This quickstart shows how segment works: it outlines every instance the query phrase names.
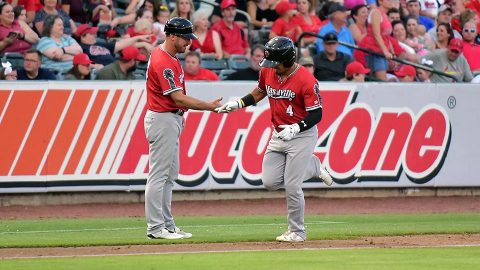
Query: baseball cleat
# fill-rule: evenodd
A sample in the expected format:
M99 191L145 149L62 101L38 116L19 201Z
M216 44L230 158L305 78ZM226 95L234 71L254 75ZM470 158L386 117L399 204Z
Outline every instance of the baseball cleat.
M304 239L296 233L289 230L288 231L277 237L276 236L276 241L285 242L303 242L306 240Z
M183 238L188 239L186 238L191 238L192 236L192 234L184 231L181 229L177 227L175 227L173 232L177 234L179 234L183 236Z
M331 186L333 184L333 180L329 173L324 169L321 166L320 168L320 173L319 177L327 186Z
M160 232L149 234L146 236L150 239L170 239L168 240L181 239L185 237L182 234L174 232L172 232L164 228ZM191 238L191 235L190 236Z

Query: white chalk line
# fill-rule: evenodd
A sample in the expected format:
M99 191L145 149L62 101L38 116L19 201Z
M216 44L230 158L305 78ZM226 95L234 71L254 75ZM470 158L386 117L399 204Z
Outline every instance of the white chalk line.
M351 250L374 249L394 248L401 249L416 248L420 249L427 248L448 248L471 247L480 247L480 243L478 244L468 244L446 245L418 246L390 246L386 247L382 246L366 247L333 247L311 248L298 248L278 249L274 250L266 248L267 249L256 249L248 250L250 249L238 250L222 250L200 251L188 251L166 252L158 252L136 253L114 254L101 254L79 255L62 255L46 256L16 257L0 258L0 259L4 260L19 259L48 259L65 258L98 257L108 257L131 256L158 255L187 254L212 254L219 253L252 252L272 252L295 251L311 251L334 250Z
M12 231L0 232L0 235L19 234L27 234L50 233L63 233L78 232L101 231L111 231L134 230L145 229L145 227L126 227L122 228L103 228L67 229L58 230L24 231ZM223 224L201 225L192 225L180 226L183 228L200 228L223 227L239 227L262 226L285 226L285 223L260 223L256 224ZM347 222L322 221L314 221L310 222L306 222L305 225L310 225L333 224L342 224Z

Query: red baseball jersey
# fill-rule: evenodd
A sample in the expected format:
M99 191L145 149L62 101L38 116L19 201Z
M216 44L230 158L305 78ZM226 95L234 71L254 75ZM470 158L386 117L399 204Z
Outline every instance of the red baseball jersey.
M259 76L258 88L266 92L269 100L272 118L272 122L276 128L280 125L297 123L306 117L309 111L317 109L322 107L322 100L319 91L318 83L314 76L304 67L298 65L296 70L282 81L273 68L262 68Z
M187 108L179 107L173 100L170 95L173 91L181 91L186 95L183 69L179 60L176 56L173 56L163 50L159 46L152 51L148 64L146 78L147 100L147 109L157 112L166 112L181 109L187 112Z

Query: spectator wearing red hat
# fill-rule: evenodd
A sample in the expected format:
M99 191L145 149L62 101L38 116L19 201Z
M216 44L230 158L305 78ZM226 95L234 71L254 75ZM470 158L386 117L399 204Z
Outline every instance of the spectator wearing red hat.
M297 12L296 7L298 6L294 3L291 3L286 0L282 0L276 5L275 9L280 18L274 21L269 37L271 39L277 36L284 36L290 38L295 43L302 31L299 25L296 24L292 19Z
M93 27L87 24L83 24L78 26L77 30L74 36L76 37L84 53L88 55L90 59L95 62L96 68L101 68L97 65L107 65L113 63L115 60L115 53L117 53L126 47L130 46L143 47L152 47L149 43L150 37L149 35L145 35L137 36L130 38L123 38L116 41L109 41L102 46L97 44L97 35L98 29L97 27Z
M473 75L467 61L463 55L463 41L459 39L454 38L450 42L447 49L439 49L431 52L423 58L433 62L433 69L441 71L455 76L458 82L469 82L473 79ZM452 79L448 77L439 75L437 74L433 74L431 80L434 83L448 82L452 82Z
M463 27L462 33L463 39L463 53L471 69L472 73L480 73L480 45L476 44L475 40L477 36L477 29L475 23L472 21L468 21L470 22L465 23Z
M340 80L341 81L359 82L363 82L365 81L365 77L370 71L370 69L364 67L361 63L357 61L353 61L346 66L345 77L344 79Z
M93 63L90 59L87 54L83 53L82 53L75 55L73 59L73 66L64 77L65 80L89 80L90 78L90 74L92 66L90 65Z
M414 82L416 78L416 70L413 66L407 65L402 65L399 70L395 71L395 75L398 77L400 82Z
M223 57L228 58L234 54L244 55L249 58L250 54L250 50L247 35L243 31L239 24L236 22L234 20L236 13L236 4L235 0L222 0L220 7L222 11L222 19L213 25L211 29L218 32L222 41Z
M210 70L201 67L201 58L199 53L195 51L191 51L186 54L184 68L184 77L186 81L201 80L212 81L216 81L220 80L216 73Z
M134 80L135 78L133 73L136 69L137 61L145 62L147 59L145 55L139 53L139 49L133 46L129 46L120 51L120 59L106 66L99 71L96 79L101 80Z

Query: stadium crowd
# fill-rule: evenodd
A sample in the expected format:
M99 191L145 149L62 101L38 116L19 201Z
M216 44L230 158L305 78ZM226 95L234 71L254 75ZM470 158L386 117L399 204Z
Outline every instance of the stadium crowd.
M263 44L275 36L287 36L300 46L298 62L309 69L319 81L357 81L374 80L398 82L480 82L480 20L480 0L237 0L131 0L9 0L0 2L0 80L125 80L144 79L150 52L165 40L164 25L170 17L182 17L192 21L198 39L193 41L187 52L179 57L183 64L186 80L258 80L259 64L263 56ZM450 75L445 76L420 69L418 64ZM354 49L344 44L358 45L377 54ZM416 63L417 67L405 64L405 60ZM314 33L318 36L301 35L306 32ZM394 59L404 60L403 64Z

